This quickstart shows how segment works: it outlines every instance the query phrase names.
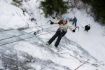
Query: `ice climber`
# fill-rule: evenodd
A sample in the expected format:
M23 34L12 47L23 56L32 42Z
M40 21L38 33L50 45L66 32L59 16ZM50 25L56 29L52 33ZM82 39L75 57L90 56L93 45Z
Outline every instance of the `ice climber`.
M67 29L71 29L69 30L73 31L73 27L69 25L68 26L68 22L67 19L63 19L61 20L57 23L59 26L59 27L56 32L52 37L47 43L47 45L50 45L57 37L57 39L54 46L57 48L60 42L62 37L65 36L66 32L67 34Z

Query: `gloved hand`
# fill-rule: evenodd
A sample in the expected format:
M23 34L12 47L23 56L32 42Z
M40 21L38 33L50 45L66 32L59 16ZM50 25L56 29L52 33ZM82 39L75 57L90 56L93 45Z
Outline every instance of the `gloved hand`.
M55 23L51 21L50 23L51 25Z
M73 29L72 32L75 32L75 29Z
M55 23L54 22L50 20L49 20L51 25Z

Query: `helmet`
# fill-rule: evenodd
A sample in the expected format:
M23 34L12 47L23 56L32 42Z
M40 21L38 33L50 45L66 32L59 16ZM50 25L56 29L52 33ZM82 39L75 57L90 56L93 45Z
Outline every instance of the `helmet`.
M69 19L69 17L67 16L63 16L63 20L66 21L70 20Z
M63 18L64 24L67 24L67 18Z

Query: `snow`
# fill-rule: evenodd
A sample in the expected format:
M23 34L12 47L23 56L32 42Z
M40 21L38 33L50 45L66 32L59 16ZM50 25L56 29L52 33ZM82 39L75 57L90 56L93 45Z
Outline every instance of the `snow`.
M70 33L68 30L69 33L67 35L68 38L73 40L74 41L78 43L86 50L90 53L96 58L101 61L104 61L105 59L104 53L105 49L105 45L104 40L105 42L105 36L102 35L102 26L98 24L100 23L95 22L92 17L87 14L85 13L87 12L76 10L78 9L74 9L75 13L73 14L77 17L78 21L77 24L80 28L79 31L78 31L75 33ZM90 24L91 26L91 30L89 32L85 32L83 28L81 27L84 26L87 24ZM69 14L67 15L69 16L74 13L72 12Z
M10 29L11 28L16 29L20 27L24 27L28 25L26 23L27 21L28 20L26 16L24 16L22 10L21 9L17 7L4 2L0 2L0 28L6 29Z
M0 69L3 69L2 61L0 59Z
M53 54L49 51L46 51L45 48L41 47L41 49L39 46L35 45L31 45L30 43L25 42L21 42L17 45L15 45L16 48L21 51L28 52L28 54L33 55L35 57L37 57L44 60L52 60L53 62L67 66L70 66L70 62L71 63L74 65L76 65L72 67L74 67L77 65L79 65L74 63L75 60L77 64L79 62L73 58L69 58L65 59L59 57L55 54ZM27 45L27 46L26 47L26 45ZM25 47L24 48L24 46L25 46ZM37 50L36 51L36 49L37 49Z
M77 31L74 33L68 30L68 32L64 38L62 40L59 47L61 48L60 52L55 51L56 49L53 45L54 43L52 44L50 48L41 45L41 40L39 40L33 35L29 32L33 32L40 29L44 29L41 36L40 34L38 37L39 37L45 42L50 39L55 32L57 28L57 25L50 25L48 24L48 20L52 18L45 18L42 11L39 8L40 1L36 0L31 0L23 3L23 8L27 9L27 11L25 15L24 15L22 10L18 7L15 6L11 4L11 0L0 0L0 29L2 29L4 30L4 32L1 32L0 36L0 40L1 39L7 38L12 36L18 36L18 37L14 37L10 39L6 40L0 41L0 45L11 42L16 40L20 40L19 41L11 46L12 45L8 45L8 47L13 47L20 55L22 51L23 52L28 54L37 59L36 63L31 63L29 64L37 70L41 70L42 67L44 67L44 70L53 70L55 67L55 70L68 70L72 69L73 70L82 64L84 63L82 62L80 62L79 59L85 61L90 58L89 62L91 63L87 63L80 67L78 70L97 70L95 69L104 70L105 68L105 53L104 55L105 49L105 37L103 34L103 26L102 26L97 22L94 21L93 17L92 17L88 14L87 14L85 10L79 10L75 8L69 13L63 15L69 18L74 18L72 17L76 16L78 20L77 23L77 24L79 27L79 31ZM85 32L83 27L87 24L89 24L91 25L91 29L89 32ZM28 24L30 28L23 31L13 30L15 29L23 27L28 27ZM95 67L95 66L91 64L93 63L97 64L92 57L96 58L98 62L97 61L98 66ZM35 18L36 20L35 22L31 22L29 19L31 18ZM14 29L6 32L5 32L5 30L4 29ZM32 37L31 39L23 40L21 39L30 38L28 37ZM28 32L28 35L19 36L17 35L26 34L27 34ZM0 67L2 67L2 64L0 59ZM77 48L77 46L81 47L82 48ZM69 22L70 25L73 22ZM71 41L67 41L68 38ZM22 56L19 57L22 59ZM3 45L2 49L4 47ZM50 64L47 63L51 62L50 63ZM88 51L88 55L87 53ZM93 56L91 57L89 56ZM55 20L54 21L55 23ZM38 24L35 24L36 23ZM65 44L62 44L63 43ZM80 56L82 57L79 57ZM67 69L68 68L70 69Z

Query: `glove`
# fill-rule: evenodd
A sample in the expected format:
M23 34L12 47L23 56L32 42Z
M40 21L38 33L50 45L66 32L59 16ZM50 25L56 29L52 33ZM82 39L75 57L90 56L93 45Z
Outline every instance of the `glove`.
M51 21L50 23L51 25L55 23Z
M73 29L72 32L75 32L75 29Z

